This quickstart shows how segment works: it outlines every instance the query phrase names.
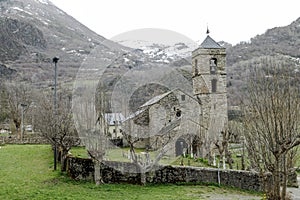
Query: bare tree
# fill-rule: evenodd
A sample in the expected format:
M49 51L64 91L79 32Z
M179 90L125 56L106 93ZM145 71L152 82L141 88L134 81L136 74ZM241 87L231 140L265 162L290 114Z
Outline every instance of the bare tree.
M99 127L96 132L94 132L93 136L90 138L94 138L90 141L88 148L88 151L89 155L93 158L95 171L95 181L96 185L103 183L101 169L100 165L104 158L108 144L107 137L108 139L108 123L105 117L105 114L108 106L107 95L103 85L100 83L98 86L97 90L98 90L96 99L97 113L98 118L96 123L100 126Z
M230 131L224 131L226 132L221 132L222 138L222 140L218 140L215 142L215 146L216 146L220 154L220 160L221 158L224 164L226 159L230 169L232 169L233 160L231 156L231 153L229 149L229 143L231 136L232 135Z
M6 88L3 82L0 82L0 122L3 122L7 120L9 116L8 115L9 111L8 113L8 103L7 99L8 95L6 89Z
M176 141L180 136L178 132L173 130L180 125L181 119L177 119L164 127L157 132L154 137L160 141L160 146L153 155L152 160L148 149L145 149L145 159L141 159L141 158L136 151L137 148L136 145L141 139L151 139L147 135L147 130L145 130L141 127L134 126L132 120L127 121L125 126L126 131L123 132L123 138L127 141L130 148L129 153L130 151L130 158L135 165L137 166L138 172L141 176L141 184L144 185L146 184L146 172L153 170L155 166L157 166L162 157L166 155L169 151L174 149L174 145ZM156 146L155 141L151 144L150 144L148 148Z
M54 111L52 99L50 95L45 95L43 94L38 97L38 100L35 104L36 108L35 109L35 127L40 133L44 138L46 138L53 147L57 146L61 154L60 158L61 164L61 171L66 171L66 158L69 151L72 147L80 144L80 140L76 129L73 121L70 103L70 99L66 92L59 92L59 100L57 103L57 108L55 112Z
M30 87L24 84L12 82L7 82L5 85L6 87L8 107L8 113L10 120L12 120L13 124L14 124L16 129L16 133L21 140L21 120L21 115L22 109L24 109L23 112L25 112L32 101L32 93ZM21 108L21 105L24 105L24 107L25 108Z
M287 168L290 169L295 168L293 167L298 167L300 166L296 166L296 161L299 160L299 156L300 156L298 152L299 152L299 146L297 146L295 147L288 152L287 157Z
M103 132L102 132L98 130L88 130L86 136L87 136L85 142L86 148L89 155L93 161L94 165L94 180L96 185L104 184L101 171L101 163L103 162L106 151L107 143L106 137Z
M246 169L245 160L245 142L243 134L244 134L244 130L243 125L241 121L235 121L233 120L228 122L228 130L231 134L232 135L232 139L235 143L239 143L242 144L241 165L241 169L244 170Z
M250 80L250 83L244 103L244 122L246 145L252 168L261 172L262 174L266 172L271 172L273 180L272 184L268 186L269 190L267 194L268 199L277 200L286 199L287 175L287 156L293 148L300 144L300 134L299 130L300 114L299 81L289 72L289 68L272 64L265 70L255 69L253 75ZM281 178L282 176L282 190L280 195Z
M101 163L103 162L106 152L107 146L108 124L105 118L106 109L108 106L107 95L103 85L100 81L98 84L95 84L89 87L85 85L80 83L73 94L73 104L74 116L76 120L78 130L80 131L80 136L85 147L89 155L92 159L94 164L94 180L97 186L98 185L103 183L101 169Z

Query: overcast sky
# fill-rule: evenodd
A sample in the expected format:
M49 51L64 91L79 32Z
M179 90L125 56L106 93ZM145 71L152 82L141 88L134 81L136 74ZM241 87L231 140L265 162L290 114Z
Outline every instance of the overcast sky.
M57 6L97 33L109 39L119 34L136 29L147 28L158 28L171 30L180 33L195 41L202 41L205 37L207 23L212 37L217 41L225 41L234 44L244 41L248 41L258 34L262 34L268 29L275 27L288 25L300 17L300 0L239 0L193 0L50 0Z

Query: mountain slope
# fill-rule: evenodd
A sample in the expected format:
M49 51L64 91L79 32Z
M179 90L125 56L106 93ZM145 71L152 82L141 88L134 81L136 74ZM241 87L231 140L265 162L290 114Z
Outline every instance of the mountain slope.
M250 60L251 59L258 56L263 56L265 55L272 56L280 54L283 55L288 55L294 57L300 57L300 50L299 52L300 44L300 18L297 19L289 25L282 27L277 27L267 30L264 34L258 35L250 40L250 43L243 42L239 44L227 49L227 64L230 66L240 61Z
M79 67L87 56L96 48L111 52L110 57L111 59L121 52L123 47L117 44L111 45L103 45L102 42L106 41L105 38L95 33L58 8L48 0L0 0L0 40L1 44L0 49L0 62L10 68L17 71L19 80L39 85L44 85L51 82L53 71L52 58L56 56L60 58L59 62L58 75L65 82L73 81Z
M5 31L1 33L1 37L5 38L10 37L10 41L18 42L20 43L11 46L23 47L31 53L36 50L39 52L47 54L50 58L58 54L62 54L62 57L72 58L72 60L77 60L76 57L80 57L80 54L87 54L95 45L104 40L104 38L96 34L70 16L65 13L56 7L50 2L46 0L0 0L1 26ZM79 50L85 50L80 53Z
M300 76L300 26L300 18L299 18L287 26L281 27L277 27L267 30L265 33L252 38L250 43L243 42L227 49L227 64L228 86L228 97L230 105L238 105L242 92L246 90L246 80L247 80L251 70L258 66L263 68L271 64L273 65L281 65L289 69L296 76Z
M17 71L9 68L8 68L4 65L0 64L0 78L4 78L8 79L13 78L16 72Z
M0 59L3 63L8 60L16 60L22 55L29 53L28 47L34 47L40 50L44 50L47 48L47 44L43 34L39 29L29 23L28 23L14 19L1 17L0 20L0 35L1 33L0 41L1 45L0 54Z

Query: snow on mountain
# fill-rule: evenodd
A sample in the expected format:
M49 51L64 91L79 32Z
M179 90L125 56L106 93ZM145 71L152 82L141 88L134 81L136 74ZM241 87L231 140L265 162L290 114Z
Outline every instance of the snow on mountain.
M150 41L142 40L118 40L120 41L115 41L124 46L125 46L138 50L142 51L145 55L156 62L162 63L166 63L167 64L180 59L190 57L193 50L197 48L197 47L196 43L180 42L172 44L166 44L158 43Z
M35 0L36 2L40 2L40 3L48 5L49 3L49 1L47 0Z

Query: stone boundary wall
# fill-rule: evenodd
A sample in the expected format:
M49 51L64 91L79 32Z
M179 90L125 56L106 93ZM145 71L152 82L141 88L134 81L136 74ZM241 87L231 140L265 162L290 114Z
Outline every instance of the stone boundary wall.
M0 136L0 144L31 144L49 144L49 143L45 138L36 136L32 137L24 137L22 141L16 136Z
M220 178L220 184L242 189L244 190L263 191L263 186L261 183L259 174L254 172L235 170L227 170L212 168L206 168L183 166L162 166L156 170L146 173L146 183L157 184L192 183L214 183L218 184L218 173ZM141 179L140 173L136 173L136 166L132 163L106 161L101 164L101 171L104 183L125 183L139 184ZM90 159L77 158L70 156L67 160L67 171L70 177L76 180L94 181L94 170L93 161Z

